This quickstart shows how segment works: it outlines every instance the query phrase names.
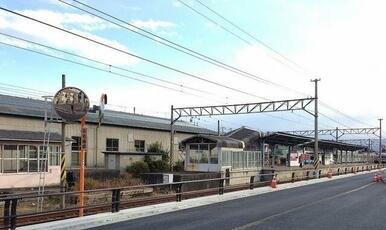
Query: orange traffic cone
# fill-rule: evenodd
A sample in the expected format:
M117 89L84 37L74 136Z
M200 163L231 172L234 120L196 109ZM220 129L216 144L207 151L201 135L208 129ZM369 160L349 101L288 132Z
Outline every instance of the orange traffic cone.
M271 182L271 186L272 188L276 188L277 186L277 181L275 176L274 176Z
M378 175L378 182L383 181L382 172L380 171Z
M376 174L374 174L373 178L373 182L378 182L378 175Z
M332 178L332 174L331 169L329 172L328 170L327 176L328 178Z

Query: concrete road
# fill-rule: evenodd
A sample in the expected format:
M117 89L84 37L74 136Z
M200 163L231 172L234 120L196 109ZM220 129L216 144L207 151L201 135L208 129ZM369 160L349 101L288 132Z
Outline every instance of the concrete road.
M325 229L333 230L338 229L360 230L365 229L386 229L386 184L380 183L371 183L373 173L357 176L311 185L240 199L179 211L102 226L94 229L146 229L151 230L162 229L173 230L196 229L258 229L271 230L283 229L287 230L304 229L310 229L314 230Z

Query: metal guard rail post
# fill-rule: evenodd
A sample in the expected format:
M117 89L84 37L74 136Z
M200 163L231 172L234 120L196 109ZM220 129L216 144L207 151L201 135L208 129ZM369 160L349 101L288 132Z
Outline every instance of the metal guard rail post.
M124 190L130 190L138 188L145 188L167 186L175 186L176 202L181 202L183 193L182 186L185 184L201 183L202 182L218 181L218 194L223 196L225 189L225 182L231 179L244 178L249 178L249 183L244 184L252 190L256 184L263 184L269 181L263 181L255 182L256 175L254 176L248 176L228 177L208 179L189 181L176 182L164 184L152 184L132 186L120 187L115 188L101 189L87 190L82 193L111 192L111 212L119 212L121 207L121 192ZM3 219L3 227L6 229L16 229L16 221L17 217L22 216L32 216L42 214L46 212L40 212L17 215L16 212L17 204L19 200L27 198L47 197L49 196L72 195L79 194L79 191L73 191L69 192L49 193L39 195L38 193L33 195L29 194L17 194L9 195L5 197L0 197L0 202L4 202L4 215L1 219ZM277 173L269 173L267 174L260 174L256 176L276 176L277 178ZM306 180L310 179L310 171L306 171ZM93 205L86 206L85 204L84 208L91 208ZM79 208L79 207L68 209L71 210L75 210ZM201 190L198 188L197 192ZM67 210L60 210L64 212ZM290 178L294 180L294 177ZM51 211L45 211L48 213Z

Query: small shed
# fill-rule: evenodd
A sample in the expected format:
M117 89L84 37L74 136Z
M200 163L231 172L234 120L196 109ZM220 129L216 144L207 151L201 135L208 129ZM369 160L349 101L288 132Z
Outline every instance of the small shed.
M244 142L225 136L203 135L197 135L186 139L181 142L181 143L185 151L185 170L188 171L215 172L220 172L226 169L234 170L237 169L241 170L249 168L257 168L259 164L260 155L258 151L244 151Z

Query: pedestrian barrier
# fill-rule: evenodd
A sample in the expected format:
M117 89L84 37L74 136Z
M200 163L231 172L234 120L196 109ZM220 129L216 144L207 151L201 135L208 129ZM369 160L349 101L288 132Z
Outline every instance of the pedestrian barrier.
M42 211L24 212L20 202L33 203L38 197L42 197L48 203L49 201L53 202L64 195L68 198L77 197L80 193L79 191L59 192L52 191L42 194L33 193L13 194L8 194L0 195L0 209L2 206L4 215L0 217L0 229L14 229L19 226L36 223L40 221L46 221L74 217L76 216L80 208L84 209L86 215L109 211L114 213L126 208L173 201L180 202L185 199L202 196L217 194L221 195L226 192L247 189L253 189L258 186L269 186L273 188L277 188L278 180L278 174L272 173L233 177L225 177L209 179L176 182L163 184L150 184L122 187L101 189L87 190L82 192L88 197L105 197L105 199L94 199L80 207L77 201L72 205L67 208L58 210L56 208ZM198 183L207 183L213 182L210 188L199 189L192 191L184 191L184 185ZM298 177L294 171L291 176L291 182L298 180L310 180L310 172L317 172L315 171L306 171L305 177L302 170L302 175ZM249 178L243 184L227 185L227 181L241 178ZM384 181L382 173L378 171L374 174L373 181L375 182ZM331 168L327 173L327 177L331 179L333 172ZM138 191L152 190L152 193L138 192ZM338 176L342 169L338 168ZM16 209L21 209L23 212L19 211ZM347 167L344 172L347 173ZM263 180L260 178L268 178ZM321 169L319 173L321 176Z

